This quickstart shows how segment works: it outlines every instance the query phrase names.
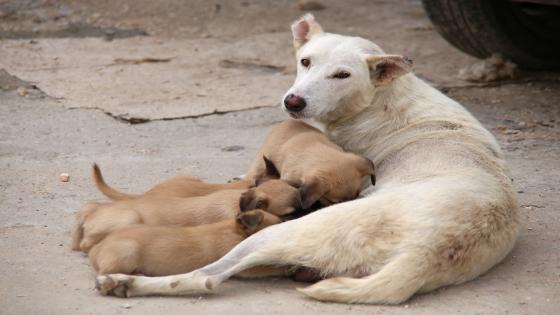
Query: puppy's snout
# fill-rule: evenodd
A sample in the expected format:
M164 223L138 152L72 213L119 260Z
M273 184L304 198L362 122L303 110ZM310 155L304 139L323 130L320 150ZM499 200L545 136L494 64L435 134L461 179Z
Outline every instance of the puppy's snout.
M306 102L304 98L297 96L293 94L289 94L284 100L284 104L287 110L291 112L298 112L304 109L306 105Z

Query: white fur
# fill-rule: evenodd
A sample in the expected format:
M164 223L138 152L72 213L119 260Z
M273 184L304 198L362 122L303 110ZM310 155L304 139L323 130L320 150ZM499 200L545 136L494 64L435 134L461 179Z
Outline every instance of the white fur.
M116 275L98 278L105 292L114 287L128 289L126 296L157 294L189 294L193 292L206 292L234 274L251 266L267 264L308 266L334 277L300 290L304 294L320 300L350 303L401 303L416 293L470 280L485 272L504 258L514 245L518 230L518 208L500 149L495 140L462 106L410 74L392 78L390 83L381 85L371 79L366 56L384 54L378 46L364 39L325 33L321 31L304 38L297 53L298 61L303 57L312 59L309 70L299 65L297 79L288 92L306 98L307 108L294 116L313 119L314 123L320 125L329 137L347 150L367 156L376 163L378 184L368 189L367 197L329 207L299 219L270 227L250 237L217 262L192 273L160 278L151 278ZM328 77L339 68L352 73L350 78L338 80ZM305 23L317 23L307 15ZM316 26L307 29L322 30Z

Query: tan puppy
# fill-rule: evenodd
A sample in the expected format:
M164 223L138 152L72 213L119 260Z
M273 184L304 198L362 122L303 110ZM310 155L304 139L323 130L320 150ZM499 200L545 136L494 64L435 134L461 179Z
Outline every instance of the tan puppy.
M93 164L93 175L94 181L98 189L107 197L114 200L136 199L146 196L173 197L188 197L203 196L218 191L228 189L247 189L255 186L255 182L251 180L244 180L223 184L218 184L206 183L196 177L186 176L181 176L175 177L158 184L143 194L139 195L128 194L120 192L107 185L97 164Z
M300 207L301 201L299 191L282 180L270 180L256 187L246 190L239 189L218 191L205 196L186 198L171 197L155 195L146 195L141 198L127 199L111 203L91 203L85 206L77 215L77 222L73 232L72 249L87 252L110 232L135 224L196 226L196 225L213 223L234 218L239 212L257 209L263 209L275 215L283 215L291 213Z
M303 208L308 208L315 202L319 200L324 206L354 199L360 194L363 176L371 176L372 185L375 183L374 165L370 160L352 153L345 152L338 146L332 142L319 130L303 122L294 120L287 120L275 126L269 134L246 175L246 179L258 181L265 175L269 176L275 168L281 179L300 187Z
M254 210L238 214L236 218L210 224L206 224L193 227L161 226L140 226L132 227L113 232L91 250L89 255L91 264L98 274L119 273L129 274L136 273L152 276L161 276L188 272L206 265L219 259L240 242L254 233L271 225L281 223L281 218L261 210Z

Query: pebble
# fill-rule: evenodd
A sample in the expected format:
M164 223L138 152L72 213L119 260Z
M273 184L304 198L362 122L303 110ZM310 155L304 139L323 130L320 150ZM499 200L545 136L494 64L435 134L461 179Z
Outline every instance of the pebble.
M63 182L68 182L69 180L69 174L67 173L61 173L59 179L60 177L60 181Z
M122 308L129 309L133 307L129 304L127 303L126 303L125 303L121 305Z
M17 92L19 96L24 97L28 94L27 88L26 88L22 86L21 86L17 88Z

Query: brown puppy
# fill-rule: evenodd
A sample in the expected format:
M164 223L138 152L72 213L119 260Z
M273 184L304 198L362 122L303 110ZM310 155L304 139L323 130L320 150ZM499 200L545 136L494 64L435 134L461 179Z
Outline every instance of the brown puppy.
M361 191L362 177L371 176L372 184L375 184L374 163L366 158L344 151L338 146L332 142L319 130L303 122L295 120L287 120L275 126L267 137L256 158L250 167L246 175L247 180L258 180L266 175L270 176L274 168L282 180L288 181L293 185L300 187L303 208L308 208L318 200L324 205L355 199Z
M193 226L217 222L235 217L239 212L256 209L262 209L279 216L294 212L301 204L300 194L297 189L280 180L270 180L256 187L246 190L221 190L205 196L187 198L152 196L148 195L141 198L128 199L109 203L91 203L85 206L78 214L73 234L72 249L87 252L110 232L135 224Z
M107 197L114 200L137 199L146 196L173 197L188 197L203 196L220 190L233 189L247 189L255 186L255 181L251 180L242 180L224 184L218 184L206 183L196 177L186 176L179 176L160 183L141 195L126 194L118 191L106 184L103 177L100 169L97 164L94 164L92 173L97 188Z
M210 224L206 224L193 227L159 226L136 226L113 232L91 250L89 255L91 264L98 274L124 273L126 274L139 273L150 276L160 276L184 273L197 269L215 261L223 256L236 245L252 234L271 225L281 223L281 218L261 210L254 210L238 214L236 218Z

